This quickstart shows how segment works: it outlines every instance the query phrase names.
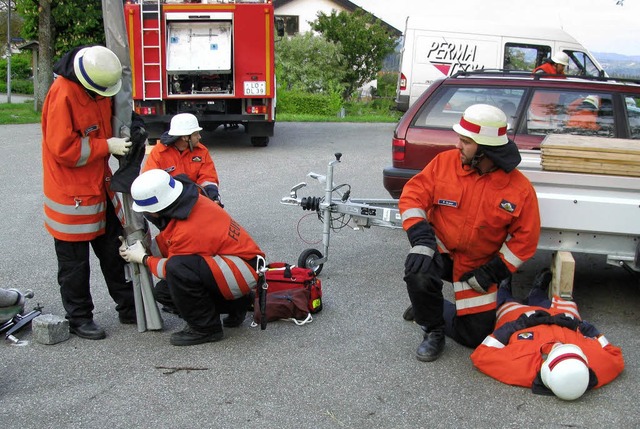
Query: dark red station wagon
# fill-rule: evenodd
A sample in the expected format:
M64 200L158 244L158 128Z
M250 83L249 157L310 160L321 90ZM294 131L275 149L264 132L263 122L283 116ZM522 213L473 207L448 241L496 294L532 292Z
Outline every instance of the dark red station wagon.
M566 133L615 138L640 139L640 81L606 78L557 77L534 75L528 72L486 70L459 74L434 82L408 110L400 120L394 132L392 147L393 165L383 170L383 184L393 198L399 198L405 183L423 168L437 153L454 147L459 137L452 129L452 125L458 122L465 109L471 105L479 103L494 105L504 111L508 119L508 136L522 149L538 149L545 136L551 133ZM591 119L588 123L576 114L581 114L586 108Z

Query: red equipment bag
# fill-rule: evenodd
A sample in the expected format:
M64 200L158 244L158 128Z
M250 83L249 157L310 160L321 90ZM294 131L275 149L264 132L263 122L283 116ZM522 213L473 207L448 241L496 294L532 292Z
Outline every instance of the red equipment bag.
M264 277L267 284L266 312L268 321L283 319L292 319L300 324L311 320L310 314L319 312L322 308L322 297L321 280L317 278L312 269L301 268L284 263L270 263ZM259 324L261 320L260 307L258 301L258 293L254 306L254 323Z

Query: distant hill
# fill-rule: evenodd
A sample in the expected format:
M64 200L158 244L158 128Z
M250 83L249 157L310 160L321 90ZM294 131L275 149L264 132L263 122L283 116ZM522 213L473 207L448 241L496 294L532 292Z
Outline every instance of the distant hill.
M591 52L602 66L608 75L625 78L640 78L640 55L636 56L630 56L612 53Z

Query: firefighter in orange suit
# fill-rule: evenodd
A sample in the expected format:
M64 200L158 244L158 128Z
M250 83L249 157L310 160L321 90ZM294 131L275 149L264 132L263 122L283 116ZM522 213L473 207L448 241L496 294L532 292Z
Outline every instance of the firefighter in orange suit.
M153 169L163 169L173 176L180 174L185 174L202 189L203 193L214 201L220 202L218 175L213 161L208 150L200 141L201 137L199 132L203 129L199 126L197 118L191 113L180 113L173 117L170 124L170 129L161 136L160 143L155 145L146 161L142 171L147 171Z
M547 60L538 67L533 70L533 74L541 74L560 75L565 76L565 69L569 64L569 56L564 52L557 52L548 60Z
M97 256L110 294L115 302L121 323L135 323L135 309L132 284L125 280L125 264L118 254L119 243L118 236L122 234L121 222L122 206L109 186L112 175L108 162L111 155L126 155L132 142L113 136L111 124L112 112L111 97L120 90L122 69L120 62L114 53L101 45L74 49L63 56L53 68L57 75L44 101L42 117L42 151L45 227L53 237L58 261L58 279L62 301L71 332L83 338L94 339L105 339L106 332L93 321L93 305L90 289L90 270L89 245Z
M264 258L264 253L245 230L221 207L201 194L195 184L182 175L173 177L163 170L153 169L143 173L132 183L133 210L144 214L145 218L161 230L156 239L162 257L148 256L140 240L128 247L123 244L119 253L128 262L141 263L149 267L152 273L161 279L166 279L172 302L187 325L184 329L171 335L170 343L179 347L217 341L223 338L223 326L229 327L238 326L243 322L250 300L251 289L257 284L257 263ZM225 313L231 315L221 323L219 315Z
M554 394L563 400L576 400L588 389L600 387L613 381L624 369L624 360L620 348L613 345L592 325L580 318L577 306L574 302L564 300L556 296L549 300L547 289L552 275L546 270L538 276L524 304L514 299L509 287L500 286L498 301L497 321L495 329L471 355L472 362L480 371L506 384L531 388L535 394Z
M466 109L459 123L452 127L460 135L456 149L440 153L419 173L406 183L399 201L399 208L411 247L405 263L405 281L412 306L405 313L405 319L414 320L424 329L424 338L415 354L420 361L432 361L438 358L444 350L445 334L461 344L475 348L492 330L495 318L497 284L506 279L535 253L540 232L540 220L536 194L531 184L516 167L521 160L517 146L506 136L507 122L505 114L494 106L478 104ZM443 279L454 282L455 304L443 299Z

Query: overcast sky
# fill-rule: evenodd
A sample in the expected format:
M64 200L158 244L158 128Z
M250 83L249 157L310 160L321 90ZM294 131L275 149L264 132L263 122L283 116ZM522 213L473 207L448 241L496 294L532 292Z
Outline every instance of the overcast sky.
M355 3L404 32L404 22L408 14L447 16L450 20L456 17L477 17L483 19L494 19L527 25L544 25L561 27L591 51L616 53L627 55L640 55L640 0L624 0L624 6L616 5L616 0L350 0Z

